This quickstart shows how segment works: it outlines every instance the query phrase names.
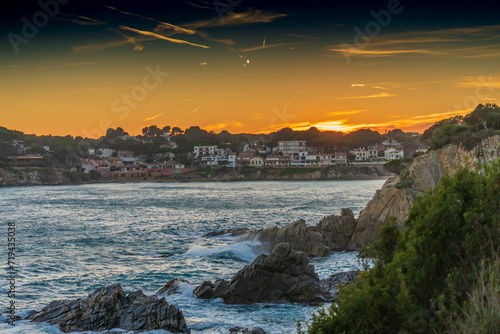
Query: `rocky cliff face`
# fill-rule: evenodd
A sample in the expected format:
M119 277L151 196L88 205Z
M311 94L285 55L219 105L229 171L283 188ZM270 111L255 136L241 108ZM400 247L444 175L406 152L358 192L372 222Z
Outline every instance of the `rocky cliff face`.
M73 183L71 179L66 175L65 175L63 170L52 168L26 168L24 169L0 169L0 186L8 186L31 185L54 185L69 184Z
M406 174L395 176L387 180L383 187L379 190L361 213L355 230L347 247L348 249L355 250L376 239L378 235L379 228L386 220L387 216L394 216L401 227L408 216L412 204L418 196L435 187L446 172L453 174L463 165L473 166L498 159L500 155L500 136L494 136L484 140L472 150L468 151L459 146L450 145L442 149L432 151L415 159Z

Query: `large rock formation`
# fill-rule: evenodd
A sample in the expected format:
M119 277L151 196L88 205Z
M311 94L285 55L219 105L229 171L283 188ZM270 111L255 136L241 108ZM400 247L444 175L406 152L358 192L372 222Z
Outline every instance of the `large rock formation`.
M385 222L387 217L394 216L401 227L408 216L412 204L418 196L437 186L442 176L447 172L453 174L463 165L473 166L498 159L500 155L500 136L494 136L486 139L473 149L468 151L457 145L449 145L442 149L435 150L419 157L415 158L406 175L393 177L387 180L383 187L379 190L361 213L356 228L347 248L353 250L359 249L366 244L375 240L378 235L379 227Z
M345 249L355 229L357 222L352 211L346 208L342 208L340 216L333 215L325 217L315 226L307 226L303 219L293 222L282 227L274 227L256 230L248 233L239 240L257 240L263 243L265 248L269 251L279 243L286 242L290 244L292 249L306 253L309 257L324 257L329 255L332 251Z
M336 273L325 279L321 280L321 285L324 290L331 294L334 299L338 296L340 286L349 284L352 281L356 280L359 276L359 271L354 271L342 272Z
M293 250L287 242L276 245L270 255L261 254L251 265L246 266L234 275L231 281L219 280L214 283L210 282L205 282L193 291L198 298L222 298L226 304L277 303L283 302L306 303L316 303L328 301L332 298L322 287L313 266L309 264L309 259L305 253Z
M32 321L39 322L47 322L52 325L59 325L62 332L83 331L102 331L117 328L134 331L142 331L162 329L177 333L189 333L190 331L186 325L182 312L173 305L169 305L164 298L159 299L156 295L146 296L140 290L133 292L126 296L119 283L105 287L99 288L84 299L52 301L33 317Z

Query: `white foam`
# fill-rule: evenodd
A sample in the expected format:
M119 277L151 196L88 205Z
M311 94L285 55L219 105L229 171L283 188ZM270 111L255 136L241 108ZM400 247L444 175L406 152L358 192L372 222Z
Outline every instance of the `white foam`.
M251 262L256 259L259 254L259 250L261 243L257 241L243 241L222 246L214 248L208 248L199 246L195 246L188 250L183 256L190 257L199 257L203 258L210 257L221 257L227 254L247 262Z

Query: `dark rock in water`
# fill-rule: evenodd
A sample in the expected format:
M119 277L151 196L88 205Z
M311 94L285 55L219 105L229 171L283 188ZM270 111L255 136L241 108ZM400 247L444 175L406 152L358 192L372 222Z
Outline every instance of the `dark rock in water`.
M331 294L335 299L338 295L340 285L346 285L355 280L359 278L359 271L349 271L347 272L342 272L336 273L325 279L321 280L321 285L323 289Z
M179 293L179 284L181 283L185 283L190 284L187 280L179 279L180 278L175 278L167 283L155 293L158 295L166 292L167 296L168 295Z
M229 282L220 278L213 283L210 281L205 281L193 291L196 296L201 299L207 299L218 298L224 295L227 291L229 286Z
M118 283L110 286L100 288L83 299L53 301L34 316L32 321L39 322L47 322L52 325L59 325L61 331L65 332L78 331L102 331L117 328L135 331L142 331L162 329L177 333L191 333L186 324L182 312L173 305L169 305L164 298L159 299L156 295L147 296L139 290L131 293L126 296L122 288Z
M270 249L282 242L286 242L290 244L292 249L304 252L310 257L325 257L335 250L344 250L347 246L356 228L357 222L352 211L347 208L342 208L340 216L334 215L325 217L315 226L307 226L304 220L298 220L282 227L274 227L252 231L243 236L240 240L257 240L265 244L268 244Z
M226 230L216 231L210 232L202 236L205 237L213 237L220 236L225 234L229 234L229 235L234 237L243 235L249 232L250 230L251 229L244 227L246 228L235 228Z
M310 230L317 232L323 237L324 244L332 250L345 250L357 226L357 221L352 211L348 208L341 208L341 216L333 215L325 217L315 226L309 227Z
M301 251L312 257L321 257L328 256L332 251L326 246L323 238L320 233L310 230L303 219L300 220L296 221L282 227L272 227L251 232L244 236L244 239L255 239L263 243L268 243L271 249L276 245L282 242L288 242L294 250Z
M223 298L225 303L230 304L275 303L285 302L306 303L319 303L333 299L322 287L313 266L309 264L309 259L305 253L293 250L287 242L276 245L270 255L261 254L251 265L246 266L232 277L230 282L219 280L214 283L205 282L193 291L198 298Z
M230 329L229 332L231 334L266 334L266 333L262 328L258 327L249 328L241 327L237 326Z

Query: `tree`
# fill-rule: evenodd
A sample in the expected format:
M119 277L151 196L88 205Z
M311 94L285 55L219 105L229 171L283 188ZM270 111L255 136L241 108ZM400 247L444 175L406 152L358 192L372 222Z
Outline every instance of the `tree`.
M169 126L164 126L162 129L162 131L166 134L170 133L171 129L171 127Z
M339 299L327 309L317 313L307 331L312 334L321 333L442 333L466 302L478 279L476 274L479 263L492 263L497 257L497 252L500 246L500 160L481 167L481 172L462 167L454 176L445 175L435 189L418 198L411 210L403 231L399 231L390 220L380 231L380 240L362 250L362 256L374 256L374 267L362 274L356 283L340 289Z
M178 127L173 127L171 131L171 135L174 136L178 134L181 134L185 132Z

